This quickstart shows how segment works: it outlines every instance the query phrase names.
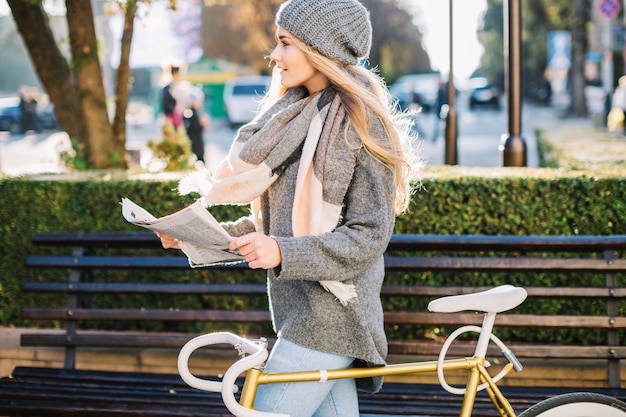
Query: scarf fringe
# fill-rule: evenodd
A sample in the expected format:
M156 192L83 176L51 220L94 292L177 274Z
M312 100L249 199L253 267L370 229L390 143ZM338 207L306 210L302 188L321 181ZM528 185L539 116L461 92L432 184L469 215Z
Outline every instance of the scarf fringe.
M187 175L180 180L177 188L179 195L186 195L192 193L196 193L200 194L202 204L206 207L208 207L208 203L205 198L209 193L213 182L210 173L204 167Z
M325 290L334 294L340 303L345 307L351 299L355 299L357 296L355 285L351 284L347 284L337 281L320 281L320 283Z

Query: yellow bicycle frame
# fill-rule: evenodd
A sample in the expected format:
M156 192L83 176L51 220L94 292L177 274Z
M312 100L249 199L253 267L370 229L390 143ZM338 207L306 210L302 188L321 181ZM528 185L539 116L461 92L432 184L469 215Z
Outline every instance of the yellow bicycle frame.
M275 383L308 382L339 379L411 374L433 372L437 371L437 361L412 362L411 363L393 364L379 367L363 368L352 368L335 370L277 373L266 373L260 369L252 369L248 370L239 402L244 407L252 409L256 395L257 389L259 385ZM469 375L459 417L471 417L472 412L479 385L486 383L486 391L492 402L502 417L515 417L515 413L509 402L498 388L485 368L486 360L477 356L469 358L444 360L443 365L443 371L462 370L469 370ZM514 367L509 362L505 367L506 374Z

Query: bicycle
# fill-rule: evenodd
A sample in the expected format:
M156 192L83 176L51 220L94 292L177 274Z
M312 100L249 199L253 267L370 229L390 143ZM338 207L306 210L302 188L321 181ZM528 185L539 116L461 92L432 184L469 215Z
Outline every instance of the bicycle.
M523 367L512 351L492 332L497 314L515 308L527 298L525 288L503 285L484 291L440 298L429 302L428 309L434 312L453 313L463 311L475 311L484 313L482 326L466 325L457 329L448 336L436 361L428 361L394 364L371 368L357 368L269 374L263 371L263 365L268 356L267 343L264 339L251 340L226 332L212 333L196 337L185 344L179 353L178 362L179 374L188 385L198 389L221 393L225 405L236 417L288 417L287 415L255 411L253 405L258 385L273 383L322 381L345 378L355 378L436 372L440 384L446 391L463 396L459 417L470 417L478 391L485 390L494 406L502 417L516 417L514 410L496 384L513 369L519 372ZM537 403L519 414L519 417L626 417L626 403L606 395L588 392L573 392L552 397ZM190 372L188 363L191 355L196 349L215 344L231 344L238 352L240 359L230 366L223 376L222 382L198 378ZM446 359L447 350L457 338L467 332L479 333L473 357L459 359ZM490 364L485 358L490 341L495 343L501 350L507 364L493 377L486 371ZM445 382L444 371L467 370L469 374L464 388L454 387ZM244 372L245 376L239 402L235 397L238 387L235 380Z

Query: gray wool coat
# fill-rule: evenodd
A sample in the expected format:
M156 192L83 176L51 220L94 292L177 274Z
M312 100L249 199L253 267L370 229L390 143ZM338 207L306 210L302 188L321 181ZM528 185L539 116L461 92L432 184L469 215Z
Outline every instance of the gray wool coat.
M377 366L385 364L387 342L384 330L380 292L384 277L383 254L392 235L395 221L394 206L394 177L390 169L375 159L363 149L357 151L355 171L344 199L341 219L333 231L319 236L292 237L292 210L298 166L297 157L262 196L261 214L265 233L274 236L282 252L282 265L269 271L267 277L269 301L274 329L278 336L305 347L324 352L354 357L356 366ZM358 297L344 306L318 283L323 280L336 280L355 285ZM233 237L254 231L254 226L250 218L245 218L223 225ZM382 378L357 379L357 387L375 393L382 385ZM350 143L360 143L359 139L353 129L349 129ZM386 137L379 124L374 132L375 137Z

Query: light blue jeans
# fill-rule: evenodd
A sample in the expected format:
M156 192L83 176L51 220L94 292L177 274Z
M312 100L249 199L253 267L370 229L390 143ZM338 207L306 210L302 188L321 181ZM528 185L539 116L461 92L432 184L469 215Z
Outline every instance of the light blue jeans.
M267 384L259 386L254 406L259 411L288 414L292 417L359 417L359 412L356 386L354 378L325 381ZM355 358L321 352L303 347L284 339L279 338L272 349L265 368L266 373L338 369L351 367Z

